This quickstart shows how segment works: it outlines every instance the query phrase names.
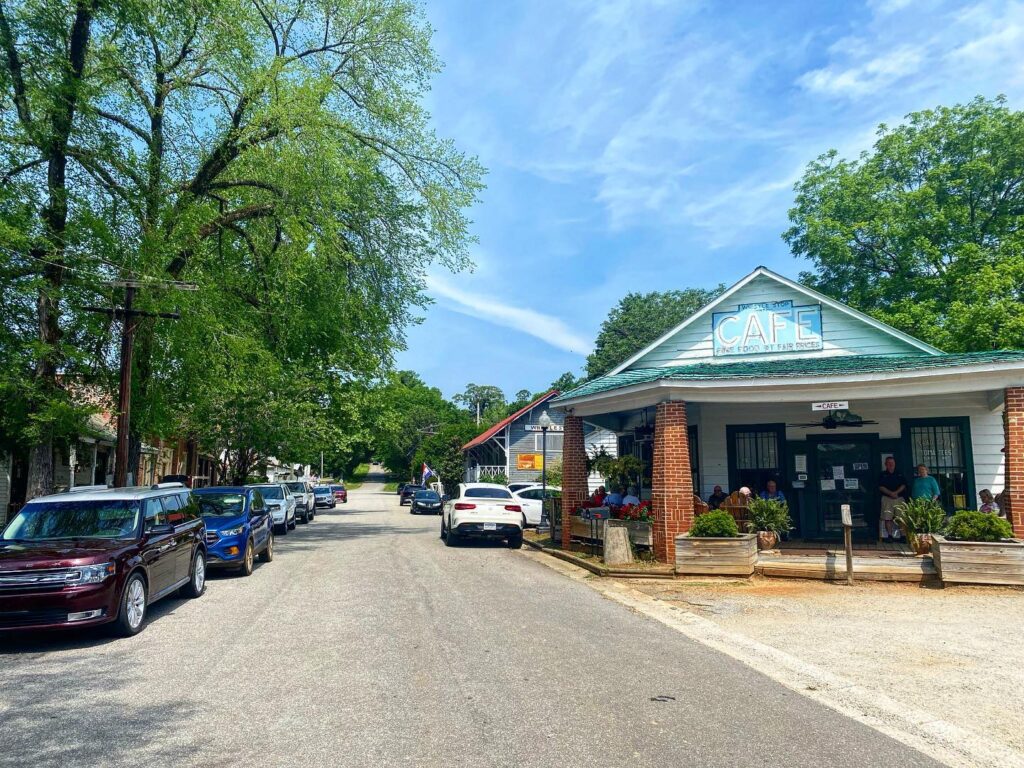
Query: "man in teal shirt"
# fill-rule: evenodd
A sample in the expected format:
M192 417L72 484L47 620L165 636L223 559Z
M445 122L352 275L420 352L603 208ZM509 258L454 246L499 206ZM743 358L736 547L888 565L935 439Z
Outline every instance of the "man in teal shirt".
M920 463L917 467L917 476L913 479L911 495L913 499L922 498L937 500L940 496L940 488L935 478L929 475L927 466Z

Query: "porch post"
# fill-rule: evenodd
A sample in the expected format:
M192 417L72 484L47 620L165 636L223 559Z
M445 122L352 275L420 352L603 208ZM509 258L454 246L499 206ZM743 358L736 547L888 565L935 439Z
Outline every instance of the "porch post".
M1005 389L1004 398L1005 477L1003 498L1007 520L1011 523L1015 536L1019 538L1024 537L1024 387L1010 387Z
M693 489L688 441L686 403L681 401L659 403L656 410L653 456L652 489L652 505L655 517L653 528L653 539L655 558L659 561L671 564L675 563L675 537L689 530L693 520Z
M562 476L562 520L561 524L562 534L562 548L569 548L571 540L571 525L569 515L578 508L588 495L587 453L585 448L582 417L566 414L563 425Z

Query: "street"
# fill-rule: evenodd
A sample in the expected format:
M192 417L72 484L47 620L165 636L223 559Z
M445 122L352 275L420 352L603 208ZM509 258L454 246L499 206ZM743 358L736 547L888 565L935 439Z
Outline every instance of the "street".
M760 673L607 599L523 554L490 543L447 549L438 538L438 518L413 516L372 477L343 504L277 540L276 558L247 579L212 574L206 594L196 601L170 599L154 606L144 632L128 640L114 640L98 634L34 635L0 641L0 766L240 765L293 766L668 766L924 766L936 763L900 743L785 688Z

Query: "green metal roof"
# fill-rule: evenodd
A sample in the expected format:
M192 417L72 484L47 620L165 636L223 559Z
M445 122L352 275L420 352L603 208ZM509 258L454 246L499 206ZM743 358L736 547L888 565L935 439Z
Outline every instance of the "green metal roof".
M743 379L822 377L876 373L894 373L930 369L1024 361L1024 350L995 350L981 352L932 355L892 356L850 355L707 363L696 363L688 365L628 370L618 374L602 376L584 383L552 400L553 404L568 400L626 387L663 380L680 381L719 381Z

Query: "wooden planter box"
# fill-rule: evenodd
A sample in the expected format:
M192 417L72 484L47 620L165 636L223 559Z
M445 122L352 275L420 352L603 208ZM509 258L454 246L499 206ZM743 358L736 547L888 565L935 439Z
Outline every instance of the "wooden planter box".
M685 575L729 575L750 577L754 572L758 555L756 534L748 533L735 537L724 538L710 537L692 537L685 535L676 537L676 572Z
M1000 585L1024 585L1024 541L1012 539L995 542L980 542L950 541L935 533L932 537L932 557L942 583L966 583Z
M604 523L606 519L601 520L592 528L592 521L581 516L570 516L571 524L571 534L572 538L589 539L594 538L596 533L596 540L603 540ZM626 527L629 532L630 541L635 545L653 547L653 528L651 523L632 521L626 523Z

